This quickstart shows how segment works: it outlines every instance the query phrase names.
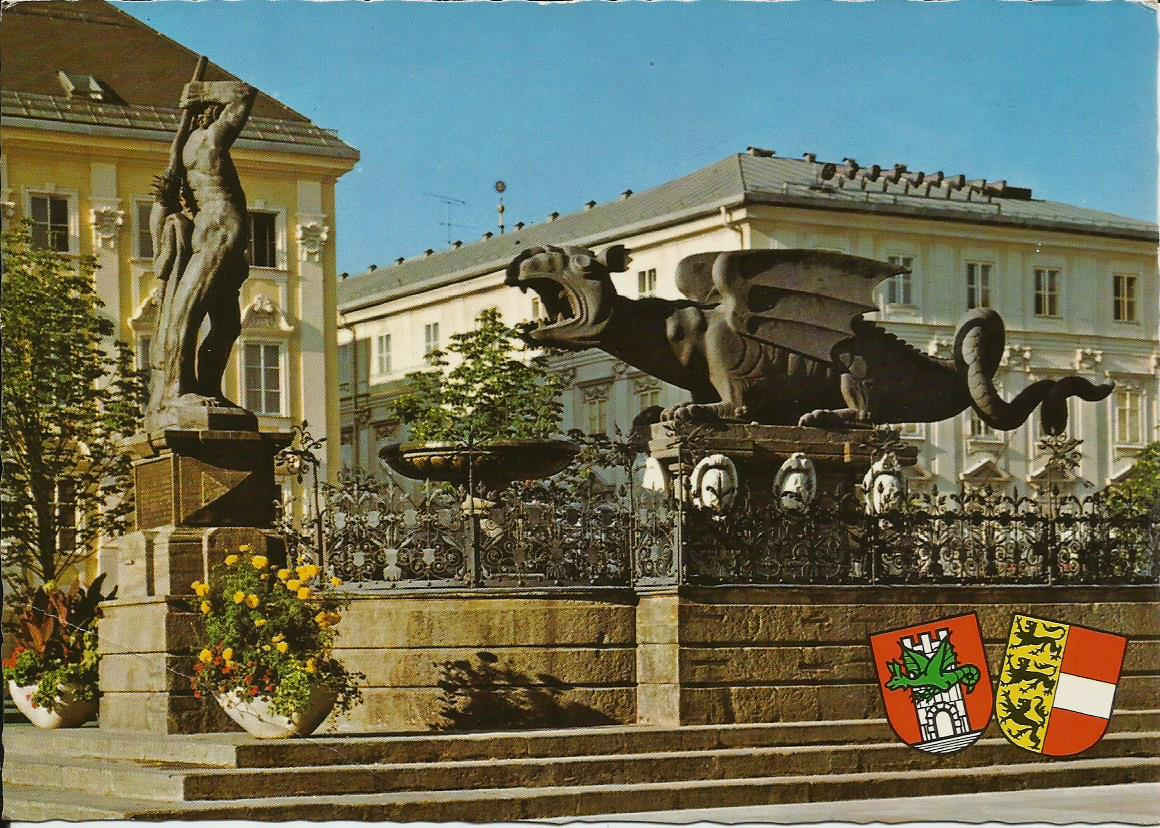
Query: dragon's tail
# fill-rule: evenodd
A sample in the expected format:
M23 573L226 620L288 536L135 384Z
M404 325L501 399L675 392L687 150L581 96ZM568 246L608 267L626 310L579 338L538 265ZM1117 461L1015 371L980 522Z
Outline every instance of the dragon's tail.
M1031 384L1009 402L1004 400L995 388L992 378L999 365L1005 341L1005 329L1001 318L993 309L974 309L961 325L956 335L954 350L956 369L965 382L975 411L991 427L1009 431L1022 424L1039 404L1043 431L1048 434L1061 434L1066 427L1068 418L1066 400L1073 395L1092 402L1105 399L1115 387L1113 383L1097 385L1082 377L1071 376L1058 380L1043 379Z

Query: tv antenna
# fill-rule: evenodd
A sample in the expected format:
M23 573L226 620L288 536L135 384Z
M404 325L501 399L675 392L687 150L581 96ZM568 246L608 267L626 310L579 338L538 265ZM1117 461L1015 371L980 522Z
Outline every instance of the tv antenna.
M446 209L445 220L439 224L446 228L447 240L448 247L452 244L452 228L465 228L470 229L472 225L459 224L452 222L452 209L457 206L466 206L467 202L463 200L442 194L428 192L424 195L435 198L442 202Z
M499 201L497 209L499 233L503 235L505 231L505 225L504 221L505 207L503 201L503 194L506 190L507 186L503 180L496 180L494 188L499 197Z

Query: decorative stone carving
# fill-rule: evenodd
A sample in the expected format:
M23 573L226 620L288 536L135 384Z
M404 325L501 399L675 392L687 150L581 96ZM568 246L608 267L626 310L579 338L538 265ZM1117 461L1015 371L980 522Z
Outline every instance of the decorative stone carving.
M728 512L737 497L739 482L737 469L732 460L724 454L712 454L700 460L694 468L690 478L691 491L694 505L720 513Z
M817 474L813 463L803 452L795 452L780 466L774 481L774 488L780 498L781 508L792 511L806 511L817 495Z
M161 288L155 288L141 305L136 314L129 321L130 327L139 334L151 335L155 330L160 309L161 297Z
M90 214L94 237L94 246L101 249L116 250L120 229L123 225L125 214L114 204L99 205L91 209Z
M0 215L6 223L16 220L17 210L17 204L13 197L12 192L10 188L5 188L0 194Z
M324 248L329 239L329 226L323 223L323 217L319 216L301 222L297 226L296 237L298 244L300 260L304 262L319 262Z
M907 481L895 452L888 452L874 462L864 476L862 484L865 497L865 510L867 514L877 514L900 507L906 501L907 491Z
M1000 361L1000 365L1010 370L1021 370L1025 372L1029 372L1031 368L1032 353L1030 348L1023 346L1013 345L1005 347Z
M581 386L581 390L583 394L584 402L589 403L608 399L612 386L612 382L600 382Z
M652 377L640 377L633 380L633 394L638 395L660 389L661 384L660 381Z
M264 294L257 294L243 313L243 329L258 329L284 331L290 330L290 326L285 319L284 315L274 301Z
M617 360L612 363L612 371L615 376L619 377L624 375L629 370L630 366L624 361Z
M1075 353L1075 358L1074 365L1076 370L1081 371L1097 371L1101 367L1103 354L1102 350L1082 348L1078 348Z

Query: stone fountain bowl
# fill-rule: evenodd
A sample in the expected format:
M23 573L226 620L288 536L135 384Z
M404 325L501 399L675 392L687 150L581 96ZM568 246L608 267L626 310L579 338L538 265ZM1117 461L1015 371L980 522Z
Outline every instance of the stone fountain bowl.
M462 484L467 482L469 465L475 478L486 485L501 486L516 480L527 480L548 477L564 469L580 450L577 444L565 439L545 439L541 440L510 440L489 442L470 449L451 443L425 443L415 442L390 444L380 449L380 458L391 468L405 477L420 480L432 480Z

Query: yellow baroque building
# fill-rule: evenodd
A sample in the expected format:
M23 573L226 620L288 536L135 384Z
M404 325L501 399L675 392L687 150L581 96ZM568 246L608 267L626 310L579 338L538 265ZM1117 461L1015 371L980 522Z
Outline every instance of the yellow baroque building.
M19 3L6 7L0 37L4 58L0 81L3 120L0 197L5 222L28 218L39 243L61 251L97 257L97 289L123 340L134 347L140 366L147 364L156 311L151 242L147 224L153 177L164 171L180 112L176 105L199 56L101 0ZM262 430L284 430L305 419L316 436L338 432L336 369L335 189L337 180L358 162L359 151L270 96L260 93L248 124L232 150L251 213L250 276L242 288L243 330L226 374L225 393L259 415ZM205 80L238 80L210 61ZM338 445L327 445L326 468L336 470Z

